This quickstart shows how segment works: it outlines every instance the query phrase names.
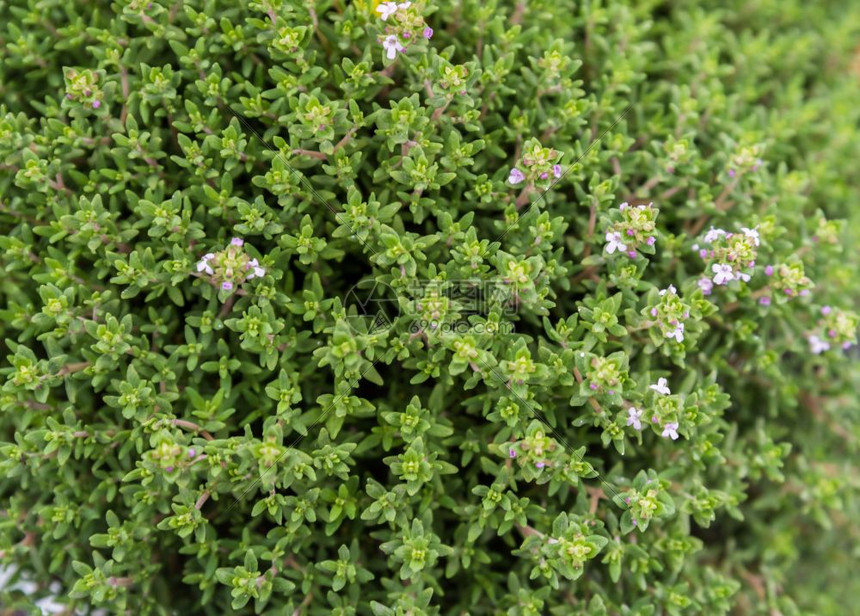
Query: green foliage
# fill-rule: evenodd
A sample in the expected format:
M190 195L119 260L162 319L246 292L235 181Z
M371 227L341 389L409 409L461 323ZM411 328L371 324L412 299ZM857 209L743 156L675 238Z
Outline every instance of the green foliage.
M860 160L860 12L853 2L611 0L561 3L556 0L383 3L337 0L117 0L111 3L33 0L0 4L0 485L0 562L27 591L1 590L0 604L37 613L33 603L51 595L74 610L120 614L672 614L846 614L853 608L860 529L857 329Z

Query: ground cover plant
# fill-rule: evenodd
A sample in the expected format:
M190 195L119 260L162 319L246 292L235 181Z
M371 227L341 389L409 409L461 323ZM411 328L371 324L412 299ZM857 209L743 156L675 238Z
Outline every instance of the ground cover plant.
M0 249L0 562L13 576L0 596L3 608L37 614L47 598L71 612L124 614L845 614L858 592L858 365L860 90L860 6L852 2L661 0L381 2L366 0L21 1L0 3Z

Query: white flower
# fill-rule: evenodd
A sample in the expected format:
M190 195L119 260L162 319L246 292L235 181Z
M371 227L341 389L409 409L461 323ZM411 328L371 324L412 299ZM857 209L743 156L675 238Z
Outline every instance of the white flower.
M810 346L811 351L815 354L820 354L830 349L830 344L822 339L815 335L810 335L808 339Z
M402 9L406 9L410 7L411 6L411 2L409 1L404 1L406 2L402 2L397 6Z
M697 283L699 287L702 291L704 295L710 295L712 291L713 287L713 282L709 278L703 277Z
M605 238L607 242L606 251L609 254L613 254L617 250L623 252L627 250L626 245L621 242L622 237L619 232L606 232Z
M254 258L247 264L246 269L250 269L253 268L253 270L247 277L247 279L259 278L265 275L266 271L264 268L260 266L258 260Z
M196 266L197 272L205 272L211 276L214 272L209 264L209 261L214 258L214 254L208 253L203 256Z
M642 410L638 410L631 406L628 410L627 426L633 426L637 430L642 430L641 419L643 412Z
M620 204L619 209L623 211L624 210L629 206L628 203L629 202L624 202Z
M724 285L734 279L734 277L731 266L726 264L713 264L712 267L714 274L713 282L718 285Z
M684 340L684 324L679 322L676 326L675 330L666 334L666 338L673 338L679 343Z
M755 246L760 246L760 237L757 228L750 229L743 226L741 229L745 236L753 240Z
M667 385L667 379L662 377L658 379L657 384L651 385L649 388L663 395L669 395L671 394L670 390Z
M380 14L381 19L384 21L386 20L398 10L398 6L396 2L382 2L375 10Z
M663 427L662 437L666 438L670 438L675 441L679 436L677 430L679 424L676 422L669 422Z
M672 285L670 284L667 288L659 291L659 295L662 296L666 295L667 292L674 294L676 294L676 288Z
M736 274L736 278L744 282L748 282L749 281L751 277L749 274L743 272L739 272Z
M400 42L396 35L389 35L383 40L382 44L387 53L386 53L388 60L393 60L396 56L397 52L402 52L405 48Z
M704 242L708 243L712 243L718 239L722 236L726 235L726 231L722 229L714 228L713 225L703 238Z

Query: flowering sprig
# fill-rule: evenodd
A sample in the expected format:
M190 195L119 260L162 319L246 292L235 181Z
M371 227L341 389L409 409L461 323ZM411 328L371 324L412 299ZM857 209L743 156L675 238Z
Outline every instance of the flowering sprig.
M724 286L735 280L746 283L750 280L757 256L757 250L760 244L760 235L757 227L752 228L742 227L741 232L735 233L712 227L702 238L701 243L692 245L705 263L705 272L698 284L705 295L710 294L714 286Z
M803 263L796 259L795 261L773 267L766 268L766 273L771 271L771 279L768 286L777 294L790 298L805 296L809 295L814 284L810 278L805 275Z
M376 8L379 18L386 23L385 34L380 38L380 42L389 60L394 60L397 54L405 51L408 45L418 40L432 38L434 30L425 23L423 15L424 1L411 2L409 1L399 2L381 2Z
M605 250L606 254L622 253L631 258L636 258L640 251L645 254L654 254L657 237L655 220L659 212L651 203L632 206L625 202L619 205L618 210L610 214L610 221L605 235L606 243Z
M735 178L745 173L756 171L764 164L760 156L764 148L760 145L756 145L740 147L737 152L730 157L729 165L727 173L731 178Z
M525 181L529 187L534 185L549 186L553 180L559 179L563 173L563 168L558 162L563 154L551 148L544 147L535 139L529 139L524 146L521 160L510 170L507 182L512 185L517 185Z
M646 530L652 520L669 517L675 513L675 504L667 490L665 482L658 479L654 471L641 471L637 475L630 490L618 494L614 499L618 505L625 509L620 522L620 529L622 533L629 533L635 528L642 532Z
M691 307L681 299L674 285L670 285L658 292L658 300L655 304L644 309L642 314L651 320L653 326L657 328L666 339L674 340L679 343L684 341L685 333L685 321L690 318Z
M208 276L210 281L222 291L231 291L237 288L246 281L264 276L266 271L259 263L258 258L253 258L245 252L243 239L234 237L225 249L216 253L208 253L202 256L196 265L197 272Z
M823 306L820 310L821 317L818 321L816 327L806 335L812 353L819 354L832 349L847 349L857 343L856 333L860 322L856 313L833 308L829 306Z
M95 72L91 70L83 70L79 71L71 68L67 68L64 74L66 85L66 100L75 101L82 105L96 109L100 108L104 99L104 94L99 86L99 75Z

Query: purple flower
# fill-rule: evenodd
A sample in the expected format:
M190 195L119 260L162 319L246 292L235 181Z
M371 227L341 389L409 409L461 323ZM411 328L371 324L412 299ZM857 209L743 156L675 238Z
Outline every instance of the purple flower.
M411 38L411 33L409 32L404 32L402 35L404 39L408 39Z
M512 448L510 448L508 454L510 459L516 458L517 454L515 450Z
M673 440L677 440L678 436L677 430L679 425L677 422L668 422L664 427L661 436L665 438L670 438Z
M628 410L627 426L633 426L637 430L642 430L641 419L644 411L637 409L631 406Z
M635 250L631 250L627 252L627 256L632 259L635 259L637 256L637 254Z
M835 338L837 334L837 333L834 329L830 329L828 332L828 336L831 338Z
M651 309L650 313L652 317L656 317L658 315L658 311L656 307Z
M844 350L848 350L854 344L850 341L847 341L842 344L842 347Z
M95 100L94 102L93 100L92 107L96 109L97 109L100 107L101 103L99 100Z
M560 178L562 174L562 166L558 164L555 164L552 169L553 170L553 174L555 178Z
M832 309L830 306L823 306L821 309L821 314L826 316L827 315L831 313Z
M628 229L626 232L627 235L629 236L633 236L635 234L633 230L632 229Z
M234 237L233 237L230 242L231 245L237 247L242 247L244 244L244 240L240 238Z
M548 177L548 173L546 172L544 172L540 174L540 178L543 179L547 179Z
M432 28L426 26L423 32L424 39L428 39L432 38L434 32Z
M508 181L511 185L515 185L520 183L525 180L524 174L518 169L515 167L511 169L509 174Z
M170 466L166 467L165 471L169 473L172 472L173 472L174 468L173 466Z
M541 469L545 467L545 462L541 461L540 461L536 463L536 467Z
M771 265L767 265L764 270L766 275L768 276L772 276L774 272L774 267Z
M73 98L71 93L67 93L66 96L67 99L71 100Z
M736 172L735 170L730 168L728 171L728 175L732 178L733 178L736 176Z
M764 296L759 299L759 303L764 306L768 306L772 303L770 297Z
M589 387L593 390L597 390L598 387L597 384L593 383L591 383Z
M656 238L652 236L651 236L647 238L646 243L647 245L652 246L656 243Z
M188 451L188 457L193 458L196 456L196 452L194 448L190 448Z
M226 282L222 282L221 287L222 290L232 290L233 288L233 283L228 281L224 281Z

